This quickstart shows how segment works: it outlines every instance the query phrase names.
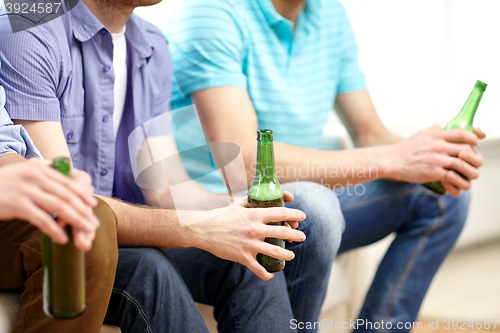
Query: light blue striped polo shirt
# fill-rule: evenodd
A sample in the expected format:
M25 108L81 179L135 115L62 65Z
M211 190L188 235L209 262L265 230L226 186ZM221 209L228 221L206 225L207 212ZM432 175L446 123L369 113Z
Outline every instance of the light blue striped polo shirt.
M174 89L171 106L176 109L192 104L191 94L196 91L219 86L234 86L247 89L257 114L259 129L268 128L274 130L274 140L303 147L318 148L326 121L337 94L366 88L364 77L358 66L357 47L351 27L343 7L337 0L307 0L305 8L300 15L295 31L292 22L278 14L270 0L183 0L177 7L165 32L168 39L174 66ZM180 114L174 120L177 144L180 152L206 143L197 117ZM206 174L210 166L194 153L184 155L184 163L193 179ZM224 191L225 188L217 173L203 178L202 184L214 191Z

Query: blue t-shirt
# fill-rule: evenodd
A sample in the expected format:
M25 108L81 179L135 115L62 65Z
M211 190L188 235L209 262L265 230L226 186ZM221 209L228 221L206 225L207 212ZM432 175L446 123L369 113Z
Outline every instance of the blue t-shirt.
M271 0L185 0L177 7L165 32L169 41L174 66L174 89L171 106L175 109L192 104L191 93L211 87L224 86L240 87L247 90L256 112L260 129L268 128L273 130L276 141L309 148L318 148L329 111L333 108L336 94L365 89L364 76L358 67L357 48L352 29L342 5L337 0L308 0L293 31L293 23L276 12ZM206 144L198 119L194 117L178 116L174 115L174 132L183 134L175 136L180 151ZM191 177L198 177L207 170L195 154L185 154L184 161ZM212 178L204 176L202 184L214 191L225 191L219 174L212 174Z

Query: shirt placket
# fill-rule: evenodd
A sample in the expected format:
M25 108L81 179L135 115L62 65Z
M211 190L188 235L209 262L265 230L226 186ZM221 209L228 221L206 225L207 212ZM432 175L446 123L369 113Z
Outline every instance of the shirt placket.
M95 111L94 119L95 127L99 133L100 140L97 143L98 157L97 164L98 168L96 171L100 180L99 182L101 193L106 193L110 196L113 190L115 153L115 144L113 123L112 119L114 106L114 82L115 78L113 64L113 46L111 34L107 30L103 29L99 33L101 48L103 53L100 58L96 70L100 73L99 78L99 83L98 98L95 103L100 106Z

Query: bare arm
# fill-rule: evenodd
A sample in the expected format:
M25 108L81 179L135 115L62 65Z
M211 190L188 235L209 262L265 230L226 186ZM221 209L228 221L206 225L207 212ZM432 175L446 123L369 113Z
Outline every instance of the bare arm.
M350 134L357 146L374 146L382 144L388 144L400 142L402 138L389 132L382 122L374 106L370 96L367 90L361 90L337 95L335 108L339 113Z
M183 210L207 210L219 208L227 206L231 204L227 195L212 193L197 183L191 180L181 160L174 138L171 136L161 136L148 139L142 150L150 149L152 155L166 157L163 161L155 161L162 164L162 174L154 173L148 174L148 169L142 173L149 178L147 183L164 185L164 189L143 189L147 204L150 206L172 209ZM175 204L170 189L169 184L182 184L183 192L181 197L177 196ZM150 163L149 158L149 154L139 153L137 164L140 165ZM142 158L147 160L138 160Z
M115 199L100 196L103 200L107 202L116 214L118 223L118 241L120 246L147 246L164 248L183 247L194 247L206 250L221 258L241 263L250 269L261 278L267 280L274 277L256 262L256 253L263 253L282 260L292 260L294 256L293 252L264 242L265 237L274 237L299 242L305 240L305 236L303 232L286 227L265 225L270 222L285 221L291 221L292 226L298 226L292 221L300 221L305 219L305 214L297 210L283 208L249 209L237 206L232 206L207 212L179 211L130 205ZM69 156L61 125L57 122L46 122L22 121L23 124L40 152L47 160L57 156ZM182 226L178 214L182 214L182 221L198 222Z
M420 132L411 138L400 142L382 146L358 148L352 150L330 151L322 151L290 145L278 142L275 143L275 158L277 167L284 171L278 175L281 182L304 180L312 181L327 185L331 188L337 185L354 184L382 178L419 183L443 180L453 185L455 189L449 189L452 194L458 195L461 189L467 189L471 186L469 179L476 179L479 174L477 169L482 163L482 157L471 149L470 145L476 146L478 142L477 135L464 131L445 131L434 126L433 128ZM255 134L257 127L256 113L246 90L234 87L218 87L199 91L192 96L198 110L204 131L209 141L233 142L239 145L242 150L246 168L248 184L251 183L254 172L251 165L256 159ZM464 179L447 169L455 169L468 178ZM377 129L380 133L384 132L379 123ZM469 144L455 144L451 142L465 142ZM352 106L342 105L346 110ZM462 159L457 158L462 151ZM308 170L300 174L299 170Z
M26 159L20 155L19 155L15 153L9 153L0 156L0 166L7 165L13 163L26 161Z
M197 107L202 125L209 141L222 142L234 142L242 149L247 175L248 185L251 184L255 171L252 167L252 163L256 160L256 145L255 140L257 128L257 118L248 94L244 89L232 87L221 87L199 91L193 94L193 99ZM347 175L340 178L329 177L329 166L336 166L340 168L352 167L351 161L356 161L356 165L370 167L379 167L389 163L383 161L385 158L383 152L376 149L359 149L352 151L343 151L327 152L295 146L275 141L275 155L276 165L284 170L290 169L295 171L279 173L281 183L299 180L309 180L334 186L338 184L344 185L348 183L352 184L377 178L377 172L373 172L371 176L364 180ZM297 170L309 167L309 170L315 166L318 172L308 172L307 177L298 177Z
M364 146L364 147L390 144L402 142L403 138L393 134L384 126L378 114L367 90L361 90L337 95L335 107L339 112L350 134L357 146ZM441 143L437 142L433 145L437 148L436 152L441 153L445 152L453 157L464 157L469 154L474 155L475 159L462 158L463 161L471 163L473 167L479 167L482 163L482 158L473 147L469 152L468 147L457 147L445 151ZM456 179L463 187L457 186L457 183L453 183L445 179L441 179L443 186L452 194L457 195L461 189L468 189L470 185L468 181L475 178L478 173L469 168L471 173L467 174L470 178L466 178L466 182L462 181L463 177L457 177L453 174L448 175L448 179ZM482 129L477 128L475 131L478 138L483 140L486 136ZM406 154L407 163L414 163L418 155L411 156ZM456 165L460 165L462 162L456 159L452 160L448 159L451 166ZM440 158L435 155L428 158ZM432 162L427 167L433 168ZM412 173L410 169L406 173ZM403 146L408 148L408 144ZM464 167L469 167L465 163ZM457 141L447 140L451 142Z
M208 212L176 211L130 205L115 199L100 197L108 203L117 216L118 224L118 241L120 246L146 246L162 248L188 248L193 247L205 250L220 258L237 262L246 266L262 279L267 280L275 276L266 271L256 260L256 256L259 252L273 257L288 261L294 258L294 252L263 242L266 237L272 237L291 241L302 242L306 237L303 232L286 227L268 226L267 222L290 221L292 226L297 227L296 221L301 221L305 219L305 214L297 210L282 208L249 209L238 206L233 206ZM202 221L184 226L180 225L178 214L183 214L182 220L196 219Z

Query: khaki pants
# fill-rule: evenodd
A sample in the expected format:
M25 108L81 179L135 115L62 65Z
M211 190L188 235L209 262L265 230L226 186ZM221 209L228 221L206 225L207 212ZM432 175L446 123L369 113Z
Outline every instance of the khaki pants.
M41 232L26 221L0 221L0 290L4 291L24 288L21 298L21 306L13 333L75 333L79 332L90 333L99 332L105 316L113 286L118 256L116 218L113 212L105 202L99 200L99 204L94 210L101 223L94 241L92 250L86 255L87 307L85 311L80 317L70 320L58 320L52 319L45 315L42 308L43 300L42 290L43 276L41 249Z

